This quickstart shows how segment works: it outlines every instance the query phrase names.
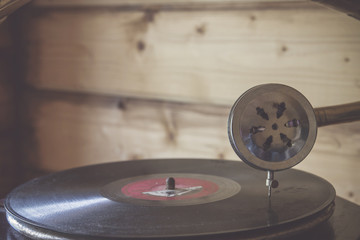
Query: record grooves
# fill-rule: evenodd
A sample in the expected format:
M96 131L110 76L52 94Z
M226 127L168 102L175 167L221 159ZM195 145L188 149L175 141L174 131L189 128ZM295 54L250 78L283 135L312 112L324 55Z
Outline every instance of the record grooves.
M237 234L241 237L252 236L256 233L273 234L290 234L313 226L329 218L333 210L333 201L335 197L335 190L328 182L314 175L293 169L277 173L281 184L274 192L270 202L264 190L264 172L255 170L238 161L190 159L164 159L162 160L143 160L103 164L79 168L57 173L33 180L17 188L8 196L5 205L9 222L17 230L29 236L45 239L44 234L56 235L60 239L111 239L132 238L137 239L206 236L224 234ZM162 193L166 176L178 179L176 189L181 193L169 196L157 195ZM288 230L290 224L293 228Z

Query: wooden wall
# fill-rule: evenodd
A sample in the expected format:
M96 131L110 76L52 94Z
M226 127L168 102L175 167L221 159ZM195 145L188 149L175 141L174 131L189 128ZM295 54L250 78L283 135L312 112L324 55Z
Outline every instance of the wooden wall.
M31 167L49 171L55 171L95 163L148 158L176 158L180 157L230 159L238 159L231 149L227 136L226 123L231 104L245 91L256 84L275 82L286 84L296 88L304 94L315 107L360 100L360 22L346 16L311 3L294 1L251 3L236 1L221 4L217 1L195 1L170 3L142 1L132 5L127 1L94 6L90 6L92 1L81 1L76 6L70 1L36 1L22 15L22 36L26 66L24 79L26 104L24 132L24 160ZM360 204L360 177L358 173L360 148L360 123L350 123L319 129L317 141L311 155L296 167L321 176L330 181L336 188L338 195Z

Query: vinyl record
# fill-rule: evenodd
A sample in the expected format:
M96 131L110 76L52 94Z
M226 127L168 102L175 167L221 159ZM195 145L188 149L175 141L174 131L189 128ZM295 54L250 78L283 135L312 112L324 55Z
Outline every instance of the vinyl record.
M274 229L288 229L289 224L295 224L307 220L306 227L319 222L310 219L318 215L322 221L330 216L332 204L335 197L335 190L328 182L314 175L293 169L277 173L280 186L273 193L271 200L267 196L267 190L265 186L265 172L253 169L237 161L187 159L165 159L163 160L141 160L103 164L73 169L53 174L33 180L17 188L8 195L5 204L9 223L17 230L28 236L43 239L81 239L160 238L206 236L233 233L245 236L255 233L273 234ZM166 187L166 181L170 176L175 180L175 190L169 191Z

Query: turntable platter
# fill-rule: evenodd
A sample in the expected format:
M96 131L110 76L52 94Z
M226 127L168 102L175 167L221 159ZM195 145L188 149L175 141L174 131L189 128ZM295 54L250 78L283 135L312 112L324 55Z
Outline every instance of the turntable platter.
M57 237L52 239L88 239L139 238L204 236L222 234L237 233L246 235L261 231L267 234L280 227L285 228L290 225L295 226L295 231L310 227L331 216L335 190L328 182L314 175L293 169L277 173L281 184L274 192L270 202L264 187L263 172L253 169L237 161L188 159L141 160L96 165L63 171L33 180L17 188L8 195L5 204L8 221L15 229L28 236L44 239L49 235ZM175 188L170 192L165 182L170 176L175 180Z

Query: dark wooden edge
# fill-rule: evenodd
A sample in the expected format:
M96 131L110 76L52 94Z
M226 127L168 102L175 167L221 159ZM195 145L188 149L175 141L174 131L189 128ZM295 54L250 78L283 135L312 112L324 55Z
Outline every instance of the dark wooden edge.
M360 20L360 1L358 0L313 0L311 1L317 2L328 7L344 13L359 20Z
M2 4L0 0L0 19L2 19L6 17L27 3L31 1L32 0L12 0L8 2L5 2L5 4Z

